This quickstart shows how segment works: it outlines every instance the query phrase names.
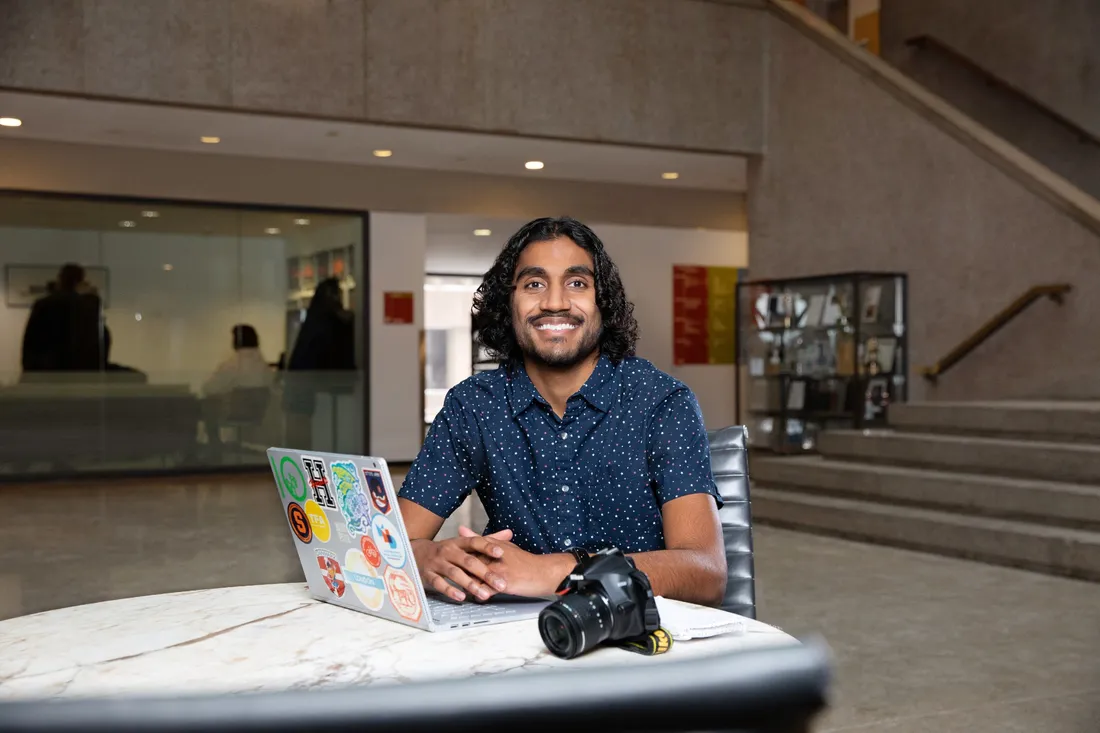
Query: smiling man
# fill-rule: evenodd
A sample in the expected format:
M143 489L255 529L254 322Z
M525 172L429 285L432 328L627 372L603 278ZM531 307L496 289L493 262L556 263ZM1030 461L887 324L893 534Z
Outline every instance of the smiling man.
M722 504L711 472L708 440L698 403L688 387L634 355L638 328L617 269L592 230L571 218L541 218L527 224L509 240L477 291L473 310L481 341L502 360L499 369L472 376L450 390L401 489L399 502L424 584L461 602L469 594L484 600L499 592L528 596L550 596L584 553L615 546L628 554L649 577L656 595L710 605L719 604L727 581L724 548L717 510ZM483 537L463 527L458 538L433 541L444 521L476 489L490 519Z

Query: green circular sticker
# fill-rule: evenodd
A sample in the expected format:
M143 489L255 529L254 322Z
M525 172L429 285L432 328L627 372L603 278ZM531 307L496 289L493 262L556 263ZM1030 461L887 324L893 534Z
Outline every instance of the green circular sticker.
M308 486L302 470L294 459L289 456L285 456L280 463L280 471L283 484L292 497L298 501L304 501L308 493ZM288 463L295 470L296 476L288 471L286 467Z

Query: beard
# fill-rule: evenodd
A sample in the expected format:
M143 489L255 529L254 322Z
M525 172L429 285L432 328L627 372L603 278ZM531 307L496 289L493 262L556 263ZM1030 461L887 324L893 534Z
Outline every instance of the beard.
M571 346L565 342L545 344L538 344L532 332L536 325L532 322L523 322L517 329L517 342L524 357L542 366L557 369L568 369L582 362L598 350L602 331L602 324L589 325L586 321L579 321L578 325L575 344Z

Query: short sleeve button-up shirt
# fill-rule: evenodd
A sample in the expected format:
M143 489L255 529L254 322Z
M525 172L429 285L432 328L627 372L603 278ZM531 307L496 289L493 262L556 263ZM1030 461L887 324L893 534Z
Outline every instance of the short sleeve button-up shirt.
M712 474L708 441L698 401L686 386L642 359L628 358L616 364L603 355L582 389L568 399L564 416L559 418L534 386L522 366L504 367L472 376L449 391L399 494L442 517L450 516L474 489L484 504L489 520L486 533L511 528L515 544L528 551L542 554L580 548L595 550L614 546L628 553L665 549L660 508L669 501L688 494L707 493L722 505Z

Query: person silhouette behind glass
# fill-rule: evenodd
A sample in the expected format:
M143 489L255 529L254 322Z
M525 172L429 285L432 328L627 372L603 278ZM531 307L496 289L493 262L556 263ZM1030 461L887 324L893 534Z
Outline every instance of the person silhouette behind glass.
M69 263L61 267L56 281L45 295L34 303L25 328L22 349L22 366L24 374L39 372L101 372L103 361L101 334L101 301L94 288L85 279L85 271L80 265Z
M319 283L309 305L287 365L283 402L286 413L286 422L289 447L300 449L312 448L312 422L318 392L328 391L337 381L323 372L353 372L355 368L354 313L343 306L343 297L339 282L336 278L328 278Z

